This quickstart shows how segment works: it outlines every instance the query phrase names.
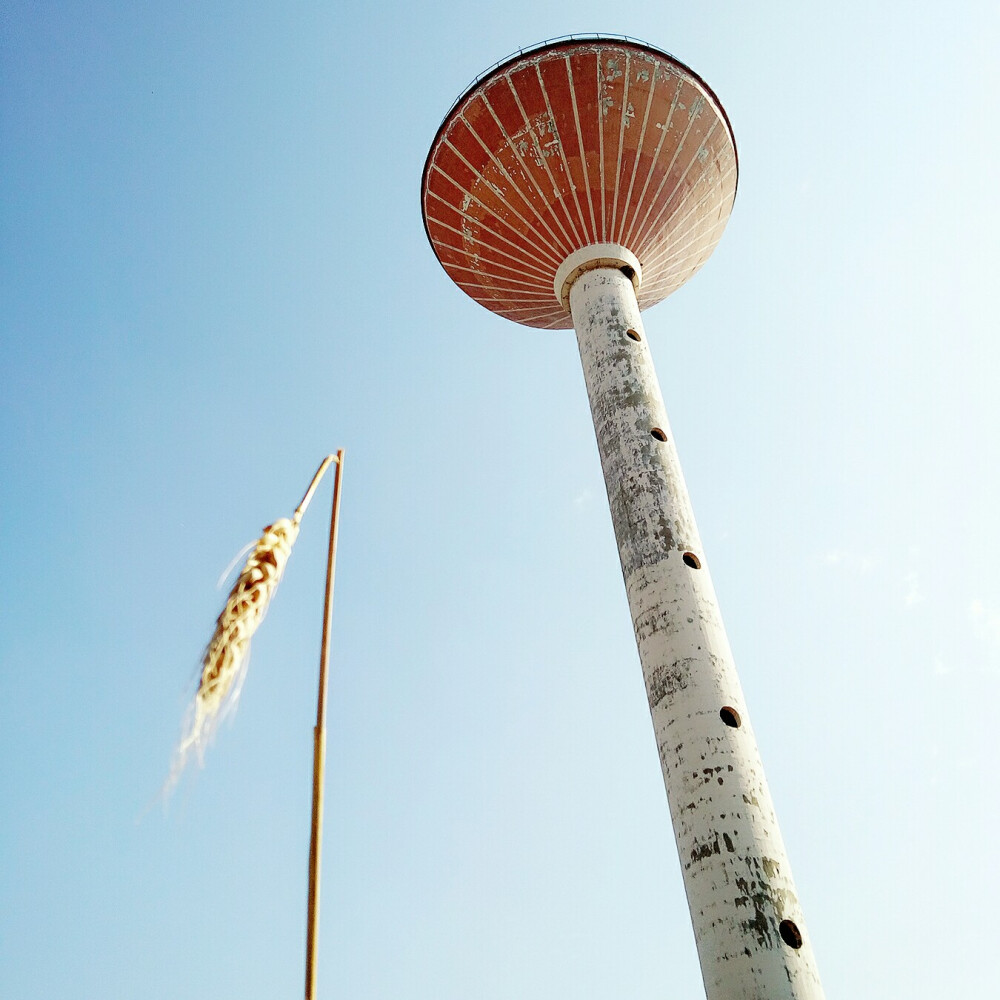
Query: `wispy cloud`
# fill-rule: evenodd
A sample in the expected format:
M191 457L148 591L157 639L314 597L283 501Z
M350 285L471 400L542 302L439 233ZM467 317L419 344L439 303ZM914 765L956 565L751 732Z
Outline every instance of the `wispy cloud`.
M925 596L920 587L917 571L912 571L903 577L907 589L903 599L906 606L910 607L925 601Z
M995 606L977 598L970 603L968 614L976 635L980 640L986 643L995 651L1000 652L1000 610Z
M592 498L592 491L588 488L584 488L576 494L573 499L574 507L581 508L589 504Z
M827 565L835 567L860 575L865 575L871 572L877 565L877 560L868 554L837 548L826 551L823 555L823 562Z
M933 665L933 672L935 676L947 676L954 673L955 669L952 663L946 662L941 656L936 656Z

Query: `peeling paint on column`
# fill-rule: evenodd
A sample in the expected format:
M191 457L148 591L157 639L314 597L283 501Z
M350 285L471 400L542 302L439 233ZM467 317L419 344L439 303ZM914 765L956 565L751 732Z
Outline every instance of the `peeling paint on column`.
M584 272L571 287L570 299L619 552L708 1000L821 1000L823 994L748 715L698 533L644 332L632 281L618 270L603 268ZM805 940L799 949L783 942L779 923L792 919ZM719 716L724 705L738 710L740 726L728 727ZM682 556L695 553L701 568L690 568ZM650 436L653 427L667 432L665 442ZM641 334L638 342L625 335L629 328Z

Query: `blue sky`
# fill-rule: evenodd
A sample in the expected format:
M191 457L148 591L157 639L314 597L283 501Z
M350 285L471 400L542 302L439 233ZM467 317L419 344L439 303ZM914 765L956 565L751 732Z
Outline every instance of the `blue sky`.
M311 509L253 656L238 715L164 810L155 800L223 593L214 584L231 557L269 521L290 514L323 454L347 448L335 625L319 983L322 996L505 1000L700 997L702 989L578 361L571 333L523 330L485 312L450 283L425 241L418 202L422 163L442 116L470 79L517 47L574 31L629 33L672 51L708 80L730 115L740 152L740 189L728 231L703 272L644 319L828 996L989 996L993 982L998 754L992 717L1000 696L1000 566L996 304L999 14L993 4L836 4L574 5L539 2L470 6L279 4L7 4L0 19L0 496L6 583L0 625L0 996L15 998L269 998L301 991L313 712L329 484Z

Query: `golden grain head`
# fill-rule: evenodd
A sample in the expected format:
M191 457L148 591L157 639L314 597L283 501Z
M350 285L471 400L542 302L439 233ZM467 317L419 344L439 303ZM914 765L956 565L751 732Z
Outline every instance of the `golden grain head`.
M193 749L200 757L222 718L233 709L238 698L250 649L250 640L263 619L279 582L299 530L299 522L297 518L282 518L266 528L247 559L217 620L214 633L204 652L200 681L178 751L180 770Z
M217 620L214 633L204 652L198 689L186 715L182 739L177 749L163 793L168 794L178 781L193 750L200 760L220 721L236 706L249 657L251 639L264 617L281 577L299 531L300 521L321 479L328 468L341 460L342 452L324 458L292 518L283 518L266 527L252 549Z

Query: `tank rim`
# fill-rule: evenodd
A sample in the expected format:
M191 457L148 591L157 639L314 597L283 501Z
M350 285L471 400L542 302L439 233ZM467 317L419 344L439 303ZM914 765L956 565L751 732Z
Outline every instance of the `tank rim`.
M733 148L736 161L736 178L734 190L734 199L738 190L739 178L739 153L731 123L723 105L714 91L701 76L681 60L662 48L632 36L607 33L586 33L558 36L521 48L499 60L474 78L448 109L434 135L422 170L420 191L421 215L425 234L437 258L437 252L429 231L424 204L427 176L431 166L431 160L443 133L454 113L480 86L512 64L526 56L530 56L544 50L555 50L576 45L603 41L625 43L668 60L688 74L702 87L725 123Z
M739 179L739 152L731 122L725 109L714 90L700 75L684 62L663 48L633 36L613 33L598 32L594 33L576 33L553 37L519 49L500 59L475 77L451 104L435 132L426 157L421 175L420 194L421 220L426 238L439 265L447 272L430 232L426 209L427 181L435 152L444 133L456 112L480 87L518 61L546 51L551 52L576 46L604 42L621 44L665 60L689 76L703 91L725 125L733 151L736 173L733 191L733 202L738 191Z

